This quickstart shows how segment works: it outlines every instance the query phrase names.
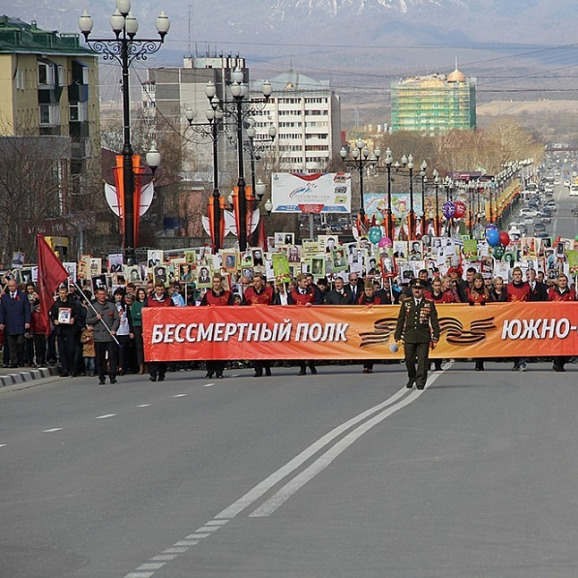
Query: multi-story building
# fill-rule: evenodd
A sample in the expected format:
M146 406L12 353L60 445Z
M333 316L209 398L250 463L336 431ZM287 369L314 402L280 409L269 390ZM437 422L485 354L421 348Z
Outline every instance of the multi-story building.
M229 87L232 72L238 68L243 70L247 83L249 74L244 58L237 56L188 56L183 59L183 68L169 67L148 69L147 80L143 85L143 113L151 138L161 131L172 130L185 135L187 153L184 157L184 173L192 180L212 182L212 168L213 164L211 139L198 132L188 129L189 124L186 117L187 109L194 111L194 124L207 124L206 110L210 107L204 89L209 81L215 84L217 98L221 101L233 101ZM231 161L236 158L233 150L227 146L226 130L218 140L218 153L221 178L231 170Z
M59 167L60 189L70 191L72 195L87 193L86 186L87 165L93 160L96 168L100 163L100 146L98 76L98 61L94 53L80 45L79 34L67 34L41 30L34 21L29 24L15 18L0 15L0 137L40 137L37 146L41 146L41 137L52 137L46 140L46 150L51 154L55 154L55 143L60 140L64 154Z
M457 67L454 71L446 76L442 74L434 74L426 76L407 78L392 82L391 88L392 132L403 131L418 131L430 135L444 134L453 129L462 130L474 130L476 126L476 78L467 78Z
M329 168L332 159L338 159L341 146L341 117L340 98L333 90L329 81L319 81L292 70L280 75L270 79L273 91L270 99L262 109L255 111L257 141L264 141L268 139L269 127L273 124L277 130L277 135L273 145L273 157L279 171L307 173L322 172ZM256 98L261 97L262 81L254 83L250 94Z

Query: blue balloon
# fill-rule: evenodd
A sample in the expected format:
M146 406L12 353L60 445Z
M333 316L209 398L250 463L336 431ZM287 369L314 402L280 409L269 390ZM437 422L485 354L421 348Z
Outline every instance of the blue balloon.
M490 224L487 224L485 229L486 233L486 234L491 230L498 230L498 226L493 223L488 223Z
M489 229L491 230L486 230L486 237L488 244L492 247L494 247L500 244L500 235L498 230L496 229Z
M374 226L369 229L368 234L369 241L374 244L378 243L382 237L382 232L381 227Z

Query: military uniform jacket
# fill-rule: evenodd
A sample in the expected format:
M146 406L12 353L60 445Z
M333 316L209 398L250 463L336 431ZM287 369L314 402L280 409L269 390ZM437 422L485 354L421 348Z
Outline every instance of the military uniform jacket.
M404 341L408 343L429 343L432 339L435 341L439 340L440 331L437 312L434 301L430 299L422 298L417 306L414 297L412 297L403 300L401 304L395 332L395 340L399 341L404 333Z

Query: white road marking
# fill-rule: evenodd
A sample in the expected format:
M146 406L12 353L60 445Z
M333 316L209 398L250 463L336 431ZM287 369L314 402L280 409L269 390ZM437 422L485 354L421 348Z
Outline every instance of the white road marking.
M133 572L127 575L123 578L151 578L154 574L154 572Z
M409 390L404 387L405 392L412 391L409 395L400 401L369 419L342 438L302 472L290 481L259 507L248 516L251 517L268 517L303 486L326 468L344 451L362 436L385 419L410 404L421 396L439 377L443 373L437 372L429 376L424 390ZM397 395L404 391L400 390ZM446 366L451 367L451 363Z
M43 433L52 433L56 432L61 431L64 429L62 428L51 428L53 429L48 429L43 431Z
M209 384L205 384L204 387L211 387L215 385L215 383L207 383Z
M183 540L176 543L175 546L185 546L190 547L198 544L199 542L199 540Z
M6 447L7 444L0 444L0 448L5 447Z
M179 555L175 554L171 554L173 555L159 555L152 558L151 557L151 561L170 561L175 559Z
M363 412L334 429L314 443L251 490L241 498L191 534L156 556L148 563L141 565L136 571L153 569L157 560L160 564L159 568L164 566L164 562L169 561L211 535L256 501L271 488L293 472L311 457L348 430L357 426L315 460L313 463L287 483L271 497L249 515L249 517L268 517L309 481L322 471L359 438L385 419L410 404L421 396L425 390L409 390L404 387L385 401ZM438 372L429 376L425 389L435 382L442 373ZM138 572L129 573L123 578L150 578L153 574L145 576ZM453 363L447 363L443 369L449 369Z
M236 378L241 376L241 374L232 374L231 376L232 378Z
M173 396L174 398L178 398L187 396L187 394L183 393L182 394L178 394Z
M398 403L373 417L359 426L334 445L302 472L290 481L262 505L249 515L249 517L268 517L273 513L286 501L302 487L325 469L344 451L363 435L385 419L411 403L422 394L423 390L416 390Z
M151 404L142 404L140 405L136 406L139 408L151 407L150 406Z
M104 414L106 415L99 416L94 419L105 419L113 417L114 417L118 414Z
M230 519L235 517L240 513L251 505L274 486L290 474L320 450L349 429L370 416L397 402L397 400L405 396L409 390L405 387L399 391L387 400L365 411L337 427L315 442L294 458L256 486L234 503L215 516L215 519Z
M153 563L148 563L144 564L137 568L137 571L148 570L157 570L161 568L166 565L166 562L157 562Z

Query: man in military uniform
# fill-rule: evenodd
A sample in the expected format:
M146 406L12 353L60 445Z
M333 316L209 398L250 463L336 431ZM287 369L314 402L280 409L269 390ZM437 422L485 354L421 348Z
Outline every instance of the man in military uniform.
M405 362L408 373L408 380L407 387L411 389L415 383L417 389L424 389L426 383L429 364L429 347L435 348L439 339L440 331L437 313L434 301L424 297L425 283L419 278L411 281L411 288L412 296L402 300L395 332L395 340L400 341L403 333L404 338Z

